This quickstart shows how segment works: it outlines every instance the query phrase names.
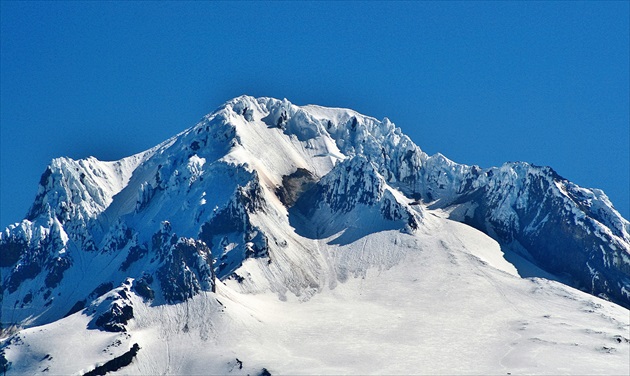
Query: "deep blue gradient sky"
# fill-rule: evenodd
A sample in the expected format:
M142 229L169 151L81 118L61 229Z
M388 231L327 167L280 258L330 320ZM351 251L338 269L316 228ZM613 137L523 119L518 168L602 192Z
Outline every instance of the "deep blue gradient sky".
M456 162L491 167L507 161L524 161L551 166L561 175L583 186L604 189L620 213L630 219L629 188L630 161L629 2L440 2L330 2L320 3L268 2L155 3L1 2L1 77L0 228L23 218L35 196L39 177L52 158L60 156L113 160L145 150L189 127L228 99L243 94L286 98L296 104L315 104L350 108L378 118L389 117L428 154L440 152Z

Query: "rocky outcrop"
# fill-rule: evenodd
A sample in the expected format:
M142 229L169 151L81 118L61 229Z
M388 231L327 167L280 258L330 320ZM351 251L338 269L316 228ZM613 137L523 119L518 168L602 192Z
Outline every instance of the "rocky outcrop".
M114 358L102 365L95 367L95 369L84 374L84 376L92 376L105 375L110 372L114 372L119 370L131 364L131 363L141 348L137 343L134 343L130 350L119 356Z
M550 168L533 166L525 163L513 163L486 171L467 187L462 187L461 192L455 200L443 206L451 209L453 218L464 222L491 235L506 247L517 251L524 249L537 265L547 271L569 280L574 286L590 293L616 302L630 308L630 247L626 221L613 211L606 196L600 191L580 188L561 177Z

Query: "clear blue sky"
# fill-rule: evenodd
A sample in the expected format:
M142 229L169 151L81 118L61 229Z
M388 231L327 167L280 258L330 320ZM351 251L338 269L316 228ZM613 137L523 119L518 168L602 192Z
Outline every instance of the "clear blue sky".
M140 152L193 125L198 119L232 97L243 94L287 98L294 103L348 107L378 118L388 116L428 154L441 152L454 161L488 167L516 160L552 166L559 174L583 186L604 189L620 212L629 219L630 132L629 127L629 2L326 2L322 3L284 2L137 3L115 2L2 2L1 6L1 78L0 227L22 219L35 196L40 175L53 157L83 158L91 155L104 160L113 160Z

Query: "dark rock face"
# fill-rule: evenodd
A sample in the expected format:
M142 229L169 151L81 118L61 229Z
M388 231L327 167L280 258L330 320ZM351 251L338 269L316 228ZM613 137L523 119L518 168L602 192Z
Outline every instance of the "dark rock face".
M212 256L209 248L202 241L184 238L180 238L177 243L170 248L169 254L166 258L164 265L158 270L157 274L165 300L170 303L184 301L192 297L201 291L214 291L215 287L214 274L212 266Z
M256 212L263 212L267 210L263 190L255 173L252 180L243 187L239 186L234 196L226 206L207 222L202 225L199 239L215 251L217 262L216 272L217 278L223 278L231 274L247 257L268 257L268 239L261 230L251 224L250 215ZM232 239L233 243L228 240Z
M152 252L158 257L160 261L164 261L167 256L172 245L176 244L177 240L177 236L172 233L172 229L170 224L167 220L161 223L161 227L159 231L152 236Z
M105 282L96 287L92 292L89 297L90 300L101 296L114 288L112 287L114 287L112 282Z
M155 291L151 288L151 284L153 281L153 277L149 275L146 275L141 278L134 281L133 285L133 289L139 296L143 297L145 301L152 301L155 297Z
M525 164L514 164L490 170L484 175L489 181L482 184L469 184L461 189L460 195L446 206L458 206L470 208L462 215L455 215L455 219L460 220L488 234L509 249L515 242L526 249L539 267L553 274L569 279L574 287L617 303L630 309L630 258L624 245L614 236L605 233L597 223L605 223L608 228L623 236L622 231L605 210L594 211L587 205L595 205L597 197L586 197L586 190L578 189L547 167L538 167Z
M237 187L236 200L239 206L249 213L260 211L265 211L265 204L263 191L257 174L255 172L252 180L243 187Z
M135 262L139 260L148 254L148 251L144 245L138 246L132 246L129 248L129 252L125 260L121 265L119 269L124 272Z
M628 273L623 270L624 265L615 265L615 259L621 251L612 244L589 234L598 231L587 224L583 227L570 225L570 219L560 214L551 218L541 225L539 233L532 236L527 236L521 232L515 234L515 238L526 247L538 263L545 266L547 270L558 275L569 275L576 287L590 293L616 302L630 309L630 299L621 289L630 287L630 278Z
M6 376L7 371L10 370L12 363L7 360L5 355L5 351L4 347L0 349L0 372L2 372L4 376Z
M106 244L103 248L101 252L106 253L111 253L119 251L129 244L133 237L133 231L129 228L128 228L123 224L119 224L111 230L112 236L108 240Z
M141 349L137 343L135 343L130 350L119 356L111 360L100 366L98 366L93 370L84 374L84 376L93 376L104 375L110 372L114 372L119 370L131 364L133 360L136 356L140 349Z
M299 167L296 171L289 175L283 176L283 181L281 186L277 188L275 193L283 204L288 207L293 206L300 196L303 193L313 187L317 180L315 176L309 171Z
M77 301L69 311L63 316L66 317L67 317L71 315L84 309L86 304L86 300L85 299L83 300Z
M133 290L147 301L155 300L157 292L153 286L154 280L159 282L164 301L168 303L181 302L193 297L201 291L215 291L215 276L213 266L213 256L208 246L202 240L180 237L173 233L169 222L165 221L161 225L161 229L152 236L151 262L159 264L153 272L146 272L133 282Z
M67 251L66 244L67 237L61 224L54 219L50 219L46 222L50 227L37 236L27 235L24 222L5 231L0 239L0 253L3 265L12 268L11 272L3 278L0 290L4 292L13 293L26 281L34 278L43 272L47 273L44 282L46 288L55 288L61 281L65 271L71 267L73 262Z
M211 239L213 236L235 232L246 232L250 226L249 214L256 212L264 212L266 205L264 199L264 194L256 173L253 177L245 186L238 186L233 197L222 210L218 212L207 222L202 225L201 230L200 239L204 241L211 246Z
M419 222L415 215L406 207L402 205L388 192L386 192L383 198L381 203L381 207L380 211L382 216L386 219L392 221L405 221L408 228L412 231L419 229Z
M134 317L133 313L133 305L128 296L128 288L126 286L115 291L111 292L109 296L98 306L97 310L101 312L91 321L91 325L95 328L111 332L125 332L127 329L125 325Z
M630 296L623 293L623 288L630 289L630 264L628 254L624 255L623 245L612 238L607 238L595 224L595 219L587 217L580 218L572 211L566 207L566 203L560 198L542 194L547 185L538 183L544 179L538 178L528 185L529 197L533 198L534 203L515 210L520 221L520 226L512 231L512 237L525 247L539 264L544 266L548 271L560 275L568 275L574 282L575 287L616 302L630 309Z
M115 332L122 332L126 331L126 327L124 326L129 320L133 318L133 307L130 305L124 305L112 304L109 310L97 317L95 324L98 327L106 331Z
M339 231L338 224L330 227L328 221L319 223L316 213L320 210L329 211L337 215L345 215L352 212L356 207L363 206L368 212L358 212L360 216L365 216L365 213L376 216L392 222L384 225L389 229L396 228L407 233L411 233L419 228L422 215L420 211L416 212L404 203L399 202L373 163L363 156L356 156L337 163L334 168L310 189L301 195L290 212L290 216L299 213L298 217L304 217L317 223L313 223L314 229L306 231L300 235L310 237L329 236ZM357 222L366 218L355 218Z
M25 265L20 265L16 268L15 268L6 281L2 284L2 290L6 289L10 293L15 292L22 283L26 280L35 278L41 272L42 268L38 263L33 262Z
M39 186L41 187L37 196L26 217L27 220L33 221L36 217L45 212L46 208L43 202L46 187L51 187L54 182L52 178L51 179L53 172L50 166L46 168L46 169L40 178Z
M19 259L21 255L25 250L27 248L27 244L23 241L16 239L7 239L6 242L0 243L0 267L4 267L13 266Z
M45 279L45 283L46 287L51 288L58 286L62 279L64 273L72 264L71 260L67 257L58 257L46 263L46 269L49 271Z
M88 303L112 290L114 286L112 282L107 282L101 284L94 289L89 295L89 296L84 299L77 301L71 309L63 316L65 317L69 316L84 309Z

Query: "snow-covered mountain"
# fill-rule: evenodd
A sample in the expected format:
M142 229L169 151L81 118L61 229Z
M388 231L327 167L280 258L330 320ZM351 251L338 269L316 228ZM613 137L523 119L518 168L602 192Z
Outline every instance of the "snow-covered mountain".
M488 169L454 163L441 155L428 156L387 119L379 120L345 109L293 105L286 100L242 96L231 100L191 128L145 152L117 161L55 159L43 174L36 199L25 220L10 226L0 234L3 342L0 359L11 372L77 374L92 372L217 374L314 373L628 373L630 369L630 223L619 215L602 190L581 188L557 175L551 168L515 162ZM85 347L78 355L73 347Z

